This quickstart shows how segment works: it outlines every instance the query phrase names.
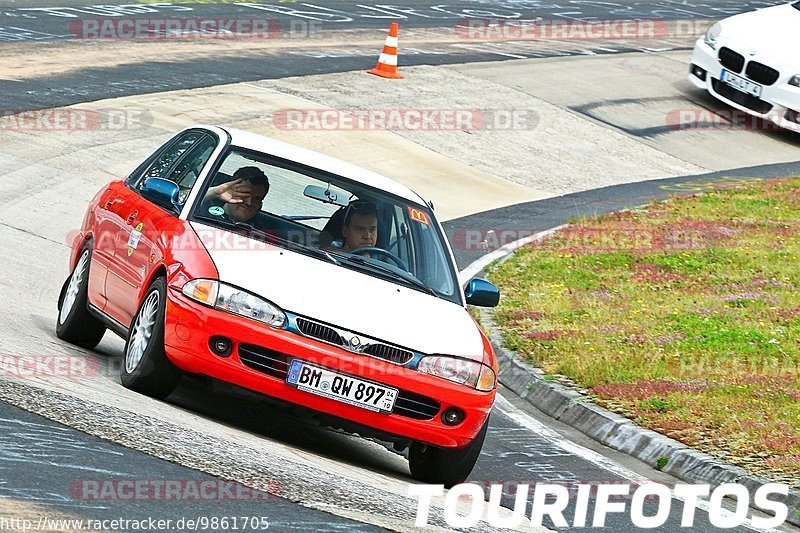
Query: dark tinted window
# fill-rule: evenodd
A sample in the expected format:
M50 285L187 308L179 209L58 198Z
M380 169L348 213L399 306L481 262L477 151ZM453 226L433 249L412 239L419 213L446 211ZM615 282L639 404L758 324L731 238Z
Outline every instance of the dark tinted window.
M211 156L217 145L216 140L210 136L206 136L194 144L189 152L184 156L167 176L163 176L179 185L181 193L180 202L183 203L194 185L199 175Z
M151 177L165 178L167 179L174 165L187 150L191 149L195 142L205 135L201 132L188 132L179 137L173 144L154 161L143 177L143 179Z

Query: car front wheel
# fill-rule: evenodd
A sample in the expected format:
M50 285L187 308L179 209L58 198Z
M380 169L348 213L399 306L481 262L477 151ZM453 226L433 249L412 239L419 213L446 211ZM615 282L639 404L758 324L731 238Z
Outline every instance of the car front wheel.
M141 303L130 329L124 352L121 373L121 383L127 388L158 399L163 399L173 391L180 379L180 371L168 359L164 350L164 321L166 309L166 279L158 278L150 286Z
M71 274L64 283L59 296L58 305L59 314L57 318L56 333L58 338L90 350L95 348L101 340L106 329L102 323L90 314L88 307L88 286L91 255L91 247L87 246L83 250Z
M418 481L431 484L442 484L448 488L465 481L471 472L479 457L488 428L488 418L473 441L465 447L453 449L437 447L420 443L414 443L409 450L409 465L412 477Z

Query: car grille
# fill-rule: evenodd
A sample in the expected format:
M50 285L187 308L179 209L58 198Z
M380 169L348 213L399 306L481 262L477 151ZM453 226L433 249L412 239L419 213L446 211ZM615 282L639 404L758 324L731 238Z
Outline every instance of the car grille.
M437 415L441 407L440 403L433 399L423 395L401 390L395 404L394 413L411 418L423 420L429 420Z
M745 60L744 56L726 47L721 47L718 53L718 57L721 64L729 70L740 74L744 66Z
M413 358L414 354L410 351L384 344L370 344L363 349L363 353L400 365L405 365Z
M293 357L264 347L248 344L240 344L239 349L239 359L246 366L255 370L283 380L288 376L289 362ZM435 399L419 394L400 389L393 413L398 415L421 420L430 420L438 414L441 406Z
M333 344L340 345L344 345L345 342L341 335L334 330L334 329L327 326L298 317L296 321L299 330L305 335L311 337Z
M712 86L715 92L721 96L736 103L761 114L766 114L773 108L772 104L754 96L740 91L712 77Z
M259 346L247 344L241 344L239 347L239 360L246 366L280 379L285 380L288 375L289 361L289 356L285 354Z
M766 65L755 61L752 61L747 64L746 73L747 77L753 81L768 86L774 84L778 79L780 75L778 71Z
M298 328L303 335L342 347L347 350L356 353L362 353L394 364L405 365L413 359L414 353L409 350L372 340L356 334L348 332L341 333L334 328L302 317L297 317L296 322ZM345 337L357 336L361 343L351 347Z

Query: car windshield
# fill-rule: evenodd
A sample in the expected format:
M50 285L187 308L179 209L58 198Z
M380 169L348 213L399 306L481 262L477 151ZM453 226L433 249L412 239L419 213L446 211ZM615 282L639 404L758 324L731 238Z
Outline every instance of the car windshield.
M246 232L250 238L269 240L277 245L309 256L309 260L324 261L436 296L458 304L462 304L456 276L440 230L427 206L312 168L232 146L228 151L218 169L207 178L192 211L191 220L234 232Z

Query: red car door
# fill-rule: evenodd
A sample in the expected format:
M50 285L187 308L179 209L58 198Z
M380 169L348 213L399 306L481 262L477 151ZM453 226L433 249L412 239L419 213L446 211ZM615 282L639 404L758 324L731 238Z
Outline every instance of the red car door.
M105 313L128 328L138 308L139 301L155 268L163 262L164 247L169 237L164 231L178 214L147 200L139 194L139 188L148 178L155 177L169 179L177 183L183 196L190 190L217 145L217 139L202 130L191 130L178 135L171 143L164 147L159 155L138 179L130 180L119 192L114 208L117 215L114 219L118 225L114 256L106 281L106 302Z
M119 227L115 244L115 256L106 281L106 294L108 301L104 312L127 327L130 323L138 307L138 298L149 273L148 267L161 259L161 254L155 242L158 232L158 221L165 216L164 211L146 200L127 187L118 196L118 202L115 206L120 216L116 217Z
M92 228L93 238L93 248L89 272L88 289L88 300L91 305L102 311L105 307L107 301L105 285L109 268L114 260L116 244L116 233L119 225L116 219L118 215L116 211L119 201L119 189L122 182L114 182L109 185L101 195L94 212L94 220Z

